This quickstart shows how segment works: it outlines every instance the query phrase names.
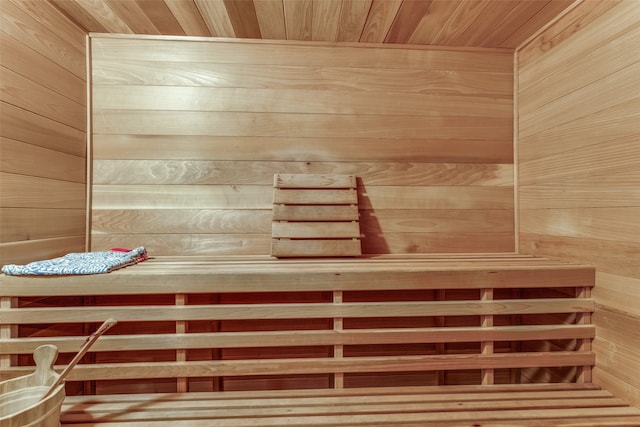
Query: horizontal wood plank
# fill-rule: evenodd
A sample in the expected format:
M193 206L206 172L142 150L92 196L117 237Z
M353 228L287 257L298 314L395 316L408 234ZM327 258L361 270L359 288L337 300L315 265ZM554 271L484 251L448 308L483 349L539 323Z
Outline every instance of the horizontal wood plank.
M311 206L289 205L274 205L273 210L273 221L343 221L358 220L359 217L357 205L317 205Z
M334 317L351 318L413 316L447 316L555 313L593 312L595 308L592 300L571 298L565 299L558 298L550 300L540 299L497 301L465 301L382 303L344 303L339 305L317 304L263 304L245 305L237 304L212 306L164 307L159 306L131 307L112 307L108 308L92 307L57 308L45 311L38 309L7 309L0 312L0 319L7 324L27 324L32 322L36 312L41 323L48 323L96 322L109 317L109 310L112 316L123 321L182 320L205 320L211 318L219 320L244 319L278 319L330 318Z
M285 221L281 222L273 222L272 233L273 238L292 239L326 239L355 238L360 238L360 231L358 222L342 222L336 221L328 222L316 221L310 222L306 221L302 222L289 222Z
M105 60L147 60L169 62L210 62L232 64L246 64L327 66L368 68L373 57L380 68L403 69L412 68L442 70L454 69L506 73L512 72L512 58L510 49L500 52L472 51L450 51L435 49L388 49L383 52L348 46L315 45L311 47L307 45L288 44L286 56L281 53L281 43L247 43L239 50L237 43L218 42L212 49L211 44L187 41L173 41L169 44L159 40L135 38L124 41L129 45L125 53L121 49L123 41L115 38L103 38L93 37L92 42L94 57Z
M498 97L510 97L513 92L513 87L508 76L510 72L485 72L473 70L457 70L454 76L447 70L384 68L380 67L370 71L361 67L356 74L353 68L330 66L326 64L313 66L307 65L232 64L197 62L163 62L160 69L157 61L115 58L109 59L94 58L92 80L97 85L196 86L215 88L238 88L259 89L263 88L288 89L292 87L305 90L394 92L425 94L478 95L490 95Z
M452 138L439 140L430 136L422 135L418 138L407 138L400 140L389 138L346 137L342 135L339 139L330 139L311 137L244 137L184 135L108 135L94 134L94 160L109 159L132 159L199 160L206 158L221 160L256 160L256 146L260 146L259 159L267 161L305 161L309 162L330 161L420 162L449 162L472 163L513 163L513 150L511 138L494 138L490 140Z
M158 334L119 336L104 336L92 347L91 352L110 351L170 349L175 348L187 349L210 348L213 342L217 348L285 347L297 345L303 342L308 346L343 345L422 343L434 343L492 341L512 341L595 338L595 327L591 325L526 325L528 326L480 327L419 328L393 329L370 329L335 331L283 331L194 333L186 334ZM36 338L16 338L1 340L0 354L30 354L38 346L47 343L56 343L60 352L74 352L82 343L85 337L56 337Z
M329 257L352 256L358 256L362 254L360 240L336 239L328 239L310 240L301 240L273 239L271 243L271 255L278 257Z

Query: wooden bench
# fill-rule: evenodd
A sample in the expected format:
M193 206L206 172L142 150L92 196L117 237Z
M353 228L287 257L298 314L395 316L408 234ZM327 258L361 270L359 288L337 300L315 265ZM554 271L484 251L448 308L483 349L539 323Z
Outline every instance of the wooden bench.
M120 322L96 343L86 360L71 371L62 419L63 424L96 425L190 425L252 426L315 425L583 425L597 418L599 425L640 425L640 410L629 407L591 383L591 369L596 359L589 346L596 333L589 320L595 306L589 295L595 279L593 268L532 257L496 254L480 256L386 257L350 259L303 259L180 257L158 258L105 275L40 278L0 276L0 361L3 379L30 373L29 356L43 342L58 345L62 365L80 348L86 334L107 317L116 317Z

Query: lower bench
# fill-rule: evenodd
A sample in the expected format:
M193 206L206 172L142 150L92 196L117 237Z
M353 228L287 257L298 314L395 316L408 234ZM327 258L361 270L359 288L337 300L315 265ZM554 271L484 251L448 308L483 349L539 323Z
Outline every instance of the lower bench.
M68 397L63 405L62 425L79 427L162 426L180 427L213 426L227 427L288 426L480 426L590 426L640 426L640 409L630 407L607 392L589 384L529 384L525 385L403 387L375 388L206 393L188 393Z

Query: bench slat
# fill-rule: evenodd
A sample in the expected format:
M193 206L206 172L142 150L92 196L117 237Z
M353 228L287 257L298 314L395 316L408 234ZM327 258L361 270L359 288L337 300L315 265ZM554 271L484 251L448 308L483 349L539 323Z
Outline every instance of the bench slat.
M306 319L339 317L344 318L416 317L435 316L465 316L495 314L510 315L547 313L577 313L594 311L595 305L593 300L576 298L555 298L551 299L522 299L479 301L475 300L467 301L385 302L370 302L333 304L329 303L287 304L239 304L171 306L77 307L52 308L48 309L33 308L8 309L0 311L0 322L6 324L32 324L35 318L40 323L61 323L98 322L110 317L114 317L121 321L162 321L265 319Z
M213 361L120 363L84 364L77 365L67 378L72 381L141 379L158 378L229 376L282 375L309 374L324 374L336 372L351 373L382 372L413 372L459 370L471 370L484 368L499 369L534 367L552 367L593 365L595 361L595 354L591 352L558 351L548 352L489 354L457 354L410 356L348 357L339 359L329 358L304 358ZM17 367L11 370L19 374L30 372L29 368Z
M377 426L381 425L424 426L478 425L489 426L538 426L581 425L585 426L636 425L640 420L640 409L629 407L608 393L595 389L591 386L530 384L514 386L466 386L360 389L330 390L298 390L298 397L292 392L275 391L267 392L242 392L167 394L144 395L140 398L132 395L122 395L68 398L63 407L62 423L83 422L105 427L140 426L153 426L170 421L171 425L195 427L208 425L239 426Z
M496 341L555 340L568 339L595 339L595 325L528 325L526 326L482 327L417 328L401 328L369 329L336 331L330 330L276 331L195 333L185 334L160 334L116 335L104 336L92 346L91 352L106 351L180 349L225 348L278 347L294 346L302 344L309 346L421 343L442 343ZM47 337L45 338L26 338L0 339L0 354L30 354L39 346L45 344L55 344L61 352L74 352L83 344L85 337Z

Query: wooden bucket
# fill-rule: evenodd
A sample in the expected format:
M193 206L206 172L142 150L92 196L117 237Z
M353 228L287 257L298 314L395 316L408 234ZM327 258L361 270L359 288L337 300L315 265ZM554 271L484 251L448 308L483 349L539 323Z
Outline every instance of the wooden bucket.
M55 383L59 376L53 369L53 365L57 357L58 352L57 347L50 345L44 345L37 348L33 354L36 365L36 369L34 373L0 383L0 427L60 427L60 414L62 403L65 397L64 384L59 385L51 394L44 399L42 398L50 386Z

